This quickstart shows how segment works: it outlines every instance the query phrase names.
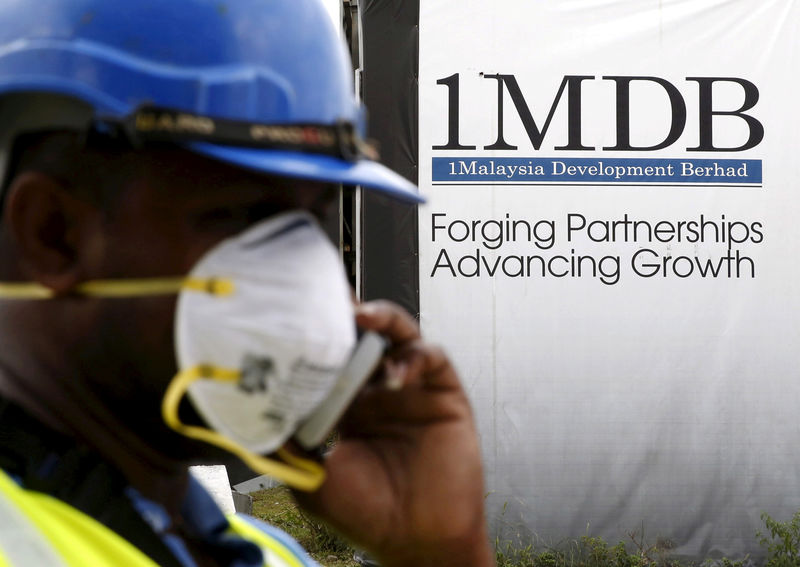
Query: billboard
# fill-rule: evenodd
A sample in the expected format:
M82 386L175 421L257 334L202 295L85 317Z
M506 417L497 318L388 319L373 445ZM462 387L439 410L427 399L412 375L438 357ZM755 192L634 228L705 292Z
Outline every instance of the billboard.
M419 9L419 185L430 202L419 210L419 308L424 333L447 347L463 376L476 409L486 464L491 517L513 522L550 542L591 532L615 542L636 528L672 543L678 556L758 555L755 533L763 511L784 520L800 508L800 439L799 246L800 114L797 103L800 44L800 4L789 0L518 0L422 2Z

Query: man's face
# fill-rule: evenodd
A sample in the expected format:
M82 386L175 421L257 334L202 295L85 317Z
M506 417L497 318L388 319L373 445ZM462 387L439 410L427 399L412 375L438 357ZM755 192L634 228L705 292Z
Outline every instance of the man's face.
M252 173L188 153L175 151L161 153L146 160L138 173L122 191L121 198L108 214L105 261L98 264L97 278L184 275L206 251L221 240L239 233L256 222L283 211L299 208L309 210L320 219L330 213L339 191L332 185L299 180L269 177Z
M303 208L321 217L331 211L339 191L331 186L312 182L275 179L253 174L184 152L165 151L141 160L128 184L120 188L119 198L100 223L91 253L85 258L87 279L130 279L185 275L208 250L223 239L235 235L259 220L286 210ZM91 300L92 317L79 358L80 372L113 411L133 429L138 429L145 438L162 436L164 440L172 439L173 435L163 435L165 427L158 412L165 387L176 372L173 336L175 296Z

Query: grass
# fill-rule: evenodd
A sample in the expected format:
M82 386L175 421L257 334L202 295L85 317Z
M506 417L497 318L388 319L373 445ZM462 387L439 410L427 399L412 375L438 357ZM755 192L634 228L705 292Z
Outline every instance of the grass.
M343 540L323 524L299 510L294 501L289 490L281 486L253 493L253 515L283 530L293 537L317 562L326 567L361 567L353 559L354 550Z
M670 557L670 542L647 543L641 533L635 531L628 534L631 541L610 545L602 539L588 535L554 546L497 536L494 545L498 567L742 567L751 564L747 559L738 561L726 559L696 563L680 562ZM360 567L353 557L354 549L324 525L299 510L286 487L280 486L253 493L253 515L285 531L300 543L318 563L327 567ZM800 567L800 510L791 519L783 522L774 519L765 513L761 515L766 530L756 532L757 541L766 552L765 567Z

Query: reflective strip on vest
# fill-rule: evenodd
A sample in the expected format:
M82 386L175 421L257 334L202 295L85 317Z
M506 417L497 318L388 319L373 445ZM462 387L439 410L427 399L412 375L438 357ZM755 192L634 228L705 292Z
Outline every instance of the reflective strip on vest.
M0 470L0 567L159 567L150 558L119 535L85 514L65 503L48 495L23 489L12 480L4 471ZM310 567L308 563L280 540L250 524L245 520L233 516L228 518L232 531L239 536L259 546L264 554L264 567Z
M45 538L37 527L22 513L14 499L10 494L14 493L13 481L4 474L0 474L0 491L4 497L0 497L0 548L4 562L10 567L25 566L59 567L66 565L55 552L50 542Z
M229 516L228 519L233 532L255 544L259 545L265 560L265 565L269 567L311 567L304 558L300 557L278 539L264 532L244 519L234 516Z
M4 473L0 472L0 547L10 567L52 566L83 567L90 565L94 567L157 567L156 563L127 541L95 520L63 502L47 495L23 489ZM24 534L6 530L8 525L17 523L25 528ZM22 557L21 548L27 553L38 553L36 560ZM14 541L19 536L24 543Z

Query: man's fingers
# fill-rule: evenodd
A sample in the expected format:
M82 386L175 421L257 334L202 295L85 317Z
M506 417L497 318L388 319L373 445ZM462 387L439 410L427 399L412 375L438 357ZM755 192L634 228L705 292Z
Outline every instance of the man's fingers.
M470 417L470 407L466 399L455 393L436 394L416 390L399 394L392 392L375 392L365 397L366 403L353 413L353 421L364 425L369 424L368 431L362 431L361 434L374 435L382 431L398 430L408 432L409 427L433 427L438 424L459 422Z
M386 301L379 301L366 302L356 306L355 312L358 325L364 329L372 330L387 337L395 344L400 344L414 340L420 337L420 332L416 320L399 306Z
M420 385L430 390L459 388L460 384L457 375L444 351L438 346L426 343L421 340L415 340L390 351L385 366L385 371L387 378L387 386L391 389L398 389L402 386L409 385Z
M400 307L390 302L378 300L357 305L355 310L357 323L360 327L374 331L388 338L392 342L392 347L384 364L384 375L388 389L398 389L407 384L423 383L431 388L459 386L458 378L442 348L424 343L421 339L419 327L415 319Z

